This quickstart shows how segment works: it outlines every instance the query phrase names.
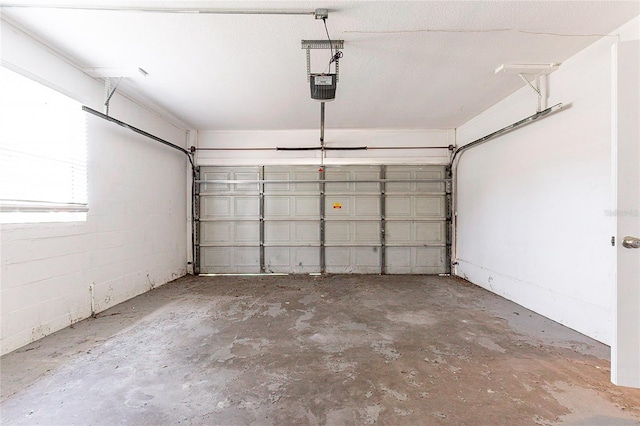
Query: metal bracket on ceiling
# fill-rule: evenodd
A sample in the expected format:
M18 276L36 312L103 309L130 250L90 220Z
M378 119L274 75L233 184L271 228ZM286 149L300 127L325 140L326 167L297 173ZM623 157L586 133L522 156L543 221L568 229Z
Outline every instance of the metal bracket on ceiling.
M327 19L328 17L328 9L323 8L319 8L314 10L315 19Z
M105 80L105 98L104 107L105 115L109 116L109 106L110 100L115 93L119 85L122 80L122 76L118 78L113 88L111 88L112 80L109 76Z
M145 77L148 75L147 71L139 67L91 67L89 68L84 68L83 71L92 77L104 79L105 85L105 101L104 106L105 113L108 117L109 111L109 104L119 85L124 77L130 78ZM116 80L114 85L113 83L115 78Z
M541 76L537 73L534 80L535 84L526 77L524 73L518 73L519 77L537 94L537 98L538 102L536 111L539 112L546 107L545 101L547 97L546 84L545 87L545 92L543 97L541 85Z
M343 49L344 44L344 40L301 40L301 48L306 50L307 77L307 81L310 82L311 68L311 58L310 49L332 49L337 52ZM339 80L339 57L336 56L335 64L336 74L336 82L340 81Z
M541 76L546 76L559 68L559 64L555 63L551 63L547 64L503 64L495 70L496 74L501 73L516 74L536 93L538 101L537 112L541 111L547 107L546 102L548 97L547 84L542 84ZM526 77L526 76L533 76L533 81Z

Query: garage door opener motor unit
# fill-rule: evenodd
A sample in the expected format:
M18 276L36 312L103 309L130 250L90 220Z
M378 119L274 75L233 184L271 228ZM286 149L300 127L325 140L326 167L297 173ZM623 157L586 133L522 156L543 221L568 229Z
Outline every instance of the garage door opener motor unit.
M336 85L337 74L310 74L310 82L311 98L320 101L331 101L335 99Z
M306 50L307 79L310 84L310 90L311 98L323 102L327 102L335 99L337 83L339 80L339 60L342 56L343 40L301 40L302 48ZM331 60L328 66L335 64L335 73L311 73L311 49L331 49L332 53ZM333 54L334 49L336 54Z

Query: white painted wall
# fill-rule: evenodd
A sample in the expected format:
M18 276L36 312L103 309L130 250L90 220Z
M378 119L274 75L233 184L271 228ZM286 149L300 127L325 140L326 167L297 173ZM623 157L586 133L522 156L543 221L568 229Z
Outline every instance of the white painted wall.
M549 106L560 102L570 104L570 108L470 150L461 159L458 175L458 260L457 274L481 286L604 343L611 343L615 255L610 239L615 233L614 220L606 213L612 209L611 164L611 80L611 46L618 38L606 36L562 64L559 70L549 76ZM536 95L526 86L457 129L458 144L465 144L534 113L536 106ZM616 31L623 38L638 38L639 20L635 19ZM517 76L497 75L496 78L518 78Z
M327 121L325 132L325 147L360 147L365 146L369 148L384 147L446 147L455 143L455 133L454 129L442 130L420 129L332 129ZM267 130L261 131L201 131L198 135L198 148L265 148L288 147L319 147L320 127L316 129L280 131ZM326 151L325 164L447 164L450 152L447 148L441 149L406 149L378 150L374 149L350 151ZM212 151L198 151L197 162L200 165L217 165L320 164L321 157L320 151L279 151L272 150ZM331 104L327 104L327 112Z
M0 245L1 353L6 353L89 316L91 312L90 284L95 287L95 308L98 312L185 274L187 259L187 200L185 189L187 185L186 157L182 154L113 124L88 115L88 173L89 209L87 222L38 224L2 225ZM42 45L7 23L2 21L2 64L46 83L100 111L104 97L104 87L78 70ZM111 101L111 115L163 138L184 146L187 132L158 115L117 94Z

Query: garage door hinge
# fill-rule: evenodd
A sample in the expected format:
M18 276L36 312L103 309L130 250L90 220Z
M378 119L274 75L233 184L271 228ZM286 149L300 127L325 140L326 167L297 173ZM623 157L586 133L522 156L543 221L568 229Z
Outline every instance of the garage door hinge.
M614 246L615 246L615 236L612 236L611 239L611 245Z

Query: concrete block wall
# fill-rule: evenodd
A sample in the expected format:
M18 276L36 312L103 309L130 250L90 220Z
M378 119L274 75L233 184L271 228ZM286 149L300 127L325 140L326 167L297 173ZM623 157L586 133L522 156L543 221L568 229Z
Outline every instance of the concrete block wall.
M458 259L457 274L481 286L606 344L612 343L615 273L615 249L609 241L616 234L614 221L609 212L616 208L613 204L611 156L612 112L612 76L611 47L619 39L638 39L640 24L636 18L608 37L604 37L562 64L560 68L548 77L549 106L561 102L569 106L564 110L466 152L460 162L458 176ZM457 143L463 145L536 112L536 95L529 87L523 88L457 129ZM519 78L515 76L497 75L496 78Z
M87 114L89 212L85 222L21 224L5 224L1 226L0 249L0 350L4 354L91 315L93 309L98 312L185 274L187 263L187 160L184 154L91 115ZM2 22L2 64L45 83L97 110L102 110L105 89L102 84L84 74L38 41L6 22ZM117 94L111 101L110 115L184 147L187 140L186 126L168 114L159 114Z

